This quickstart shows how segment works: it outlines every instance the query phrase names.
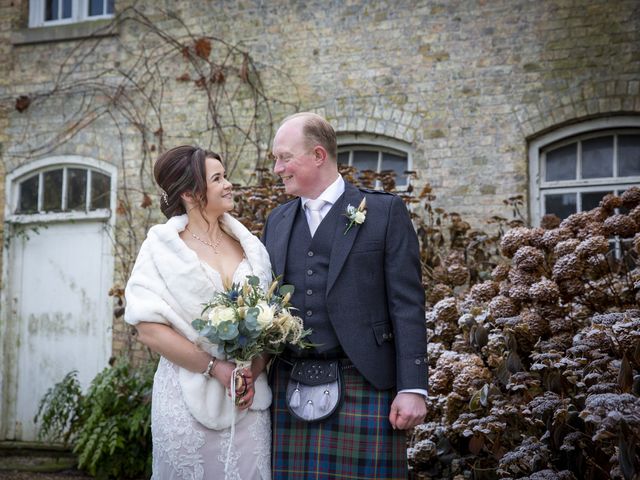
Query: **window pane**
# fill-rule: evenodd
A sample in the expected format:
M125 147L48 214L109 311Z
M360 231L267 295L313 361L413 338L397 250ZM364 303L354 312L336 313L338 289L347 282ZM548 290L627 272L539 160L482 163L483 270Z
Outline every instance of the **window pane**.
M107 0L107 13L109 14L113 14L115 9L114 8L115 0Z
M547 152L546 157L546 181L572 180L576 178L576 157L577 143L575 143Z
M382 164L381 170L391 170L395 171L396 175L396 184L401 185L405 185L407 181L404 173L407 169L407 159L406 157L389 153L383 153Z
M353 151L353 161L352 166L356 167L359 170L368 170L377 171L378 165L378 151Z
M103 15L103 12L104 0L90 0L89 3L89 16Z
M56 20L59 18L59 5L58 0L46 0L45 3L45 21Z
M42 207L44 211L61 211L63 170L61 169L45 172L43 175L44 190L43 201L43 205Z
M618 176L636 176L640 175L640 135L620 135L618 138Z
M91 202L90 209L94 210L102 208L109 208L110 204L110 177L101 173L92 170L91 191Z
M72 0L63 0L62 7L62 18L71 18L72 10Z
M613 176L613 137L609 136L586 140L582 142L582 178L594 178L609 177Z
M342 153L338 153L337 161L339 165L340 164L348 165L349 157L349 152L340 152Z
M610 193L614 193L611 191L599 191L597 192L585 192L581 193L582 205L581 204L582 211L588 211L592 209L597 207L604 196Z
M562 219L566 218L577 211L576 194L574 193L568 193L564 194L553 194L545 196L545 214L554 214Z
M39 176L37 174L32 177L20 183L20 194L18 204L17 213L37 213L38 194Z
M83 169L70 169L67 170L67 210L80 210L84 211L86 208L86 197L87 175L87 170Z

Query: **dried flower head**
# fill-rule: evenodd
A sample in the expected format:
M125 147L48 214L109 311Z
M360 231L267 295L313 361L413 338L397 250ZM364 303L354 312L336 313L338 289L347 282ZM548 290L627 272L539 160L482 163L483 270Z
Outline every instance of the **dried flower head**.
M629 217L632 218L637 225L640 225L640 205L639 205L630 210L628 214Z
M542 240L546 230L540 227L536 227L534 228L530 228L529 233L530 231L530 240L529 242L532 247L543 249L544 245Z
M447 275L451 284L455 286L459 286L464 285L468 281L469 277L469 272L468 268L464 265L459 263L455 263L447 266Z
M465 398L469 398L474 391L480 388L484 384L490 382L492 377L490 370L483 366L475 364L467 365L454 378L452 386L453 391Z
M576 239L583 240L589 237L594 235L599 236L607 236L606 230L602 222L588 222L584 228L579 230L576 234Z
M632 186L622 193L621 198L623 206L629 210L631 210L640 205L640 188L636 186Z
M522 323L527 325L529 330L536 341L541 337L546 336L549 332L549 324L548 319L544 318L534 310L529 311L523 311L520 315Z
M449 282L449 281L446 268L441 265L437 265L439 266L434 267L432 271L432 275L434 280L439 283L446 284L450 283Z
M543 237L542 242L544 246L547 251L552 252L557 244L561 241L566 240L573 237L573 234L571 230L566 228L556 228L558 229L550 230L546 231Z
M574 254L569 254L559 258L553 266L553 279L557 281L570 280L579 278L584 269L584 265L580 259Z
M556 228L561 224L561 219L557 215L553 214L545 214L542 218L540 223L540 227L546 230L551 230Z
M575 233L586 225L591 219L588 212L583 211L572 214L568 217L562 221L559 228L565 228L570 230Z
M544 277L540 281L530 286L529 293L531 299L539 303L548 304L556 304L559 298L559 292L558 285L553 281Z
M524 271L535 272L539 270L543 267L545 258L543 252L537 248L529 246L523 246L516 252L513 258L513 261L516 267Z
M611 193L606 195L602 198L599 204L600 207L612 213L616 208L622 207L622 199L616 195Z
M617 214L608 218L604 223L605 230L608 235L617 235L623 238L628 238L633 236L638 230L638 226L632 218L626 215L621 214Z
M499 293L499 285L494 281L489 280L484 282L476 284L471 288L470 293L471 297L475 300L479 302L485 302L489 301Z
M568 279L558 280L557 282L561 296L561 299L565 301L570 301L583 293L585 289L585 285L583 281L577 278L566 278Z
M516 227L506 232L502 238L500 244L501 251L506 258L511 258L520 247L528 245L530 236L529 229L524 227Z
M552 335L557 335L563 332L571 332L573 329L573 322L570 317L556 317L549 320L549 329Z
M513 284L529 286L534 283L537 282L540 277L539 271L538 273L536 273L522 270L517 268L512 268L509 272L508 278Z
M434 304L447 297L452 296L453 292L452 288L446 284L438 283L431 288L427 290L427 299L430 304Z
M575 252L578 258L584 259L588 257L595 256L601 254L606 254L609 250L609 241L603 236L597 235L585 239L576 247Z
M459 316L456 299L454 298L447 298L440 301L434 306L433 310L434 318L436 322L445 323L449 323L453 322L456 323Z
M573 253L578 245L580 244L580 240L573 238L564 240L557 243L554 249L554 254L557 258Z
M529 288L527 285L519 284L513 284L509 289L508 293L508 297L518 302L525 302L530 300L529 293Z
M602 207L597 207L588 211L589 223L601 223L609 217L613 212L606 209Z
M495 267L491 273L491 278L497 282L499 282L506 279L508 275L510 267L506 264L500 264Z
M493 318L497 318L510 317L517 315L518 311L518 308L515 302L511 299L505 296L499 295L491 300L489 304L489 312Z

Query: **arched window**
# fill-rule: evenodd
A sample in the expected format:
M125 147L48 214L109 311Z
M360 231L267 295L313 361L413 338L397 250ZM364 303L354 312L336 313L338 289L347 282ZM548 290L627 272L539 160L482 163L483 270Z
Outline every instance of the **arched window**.
M621 117L587 122L556 131L532 142L530 149L531 201L532 224L537 225L543 215L552 213L563 219L576 212L589 210L598 206L602 197L608 193L620 194L631 186L640 184L640 118L632 117Z
M103 162L80 156L60 156L34 161L16 170L8 176L8 186L10 193L7 206L8 221L25 222L93 218L109 218L114 207L116 168Z
M407 171L411 169L411 151L408 145L392 139L375 135L356 134L354 135L338 135L338 163L352 166L360 170L369 170L380 172L387 170L394 171L396 175L396 184L399 189L408 186Z

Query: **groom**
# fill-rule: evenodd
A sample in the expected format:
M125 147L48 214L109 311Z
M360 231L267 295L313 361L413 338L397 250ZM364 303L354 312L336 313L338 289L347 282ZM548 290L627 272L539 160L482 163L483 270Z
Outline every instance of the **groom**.
M299 113L284 119L273 140L274 172L281 177L287 193L300 197L274 209L266 223L263 236L276 275L283 275L283 281L297 287L291 302L312 332L310 339L317 346L310 351L289 351L273 364L271 376L274 399L272 411L274 479L297 479L368 478L403 479L407 476L405 431L424 421L427 374L425 315L418 242L405 205L398 196L382 192L357 188L345 182L338 173L336 136L332 127L324 118L312 113ZM324 421L310 423L294 419L286 409L286 388L292 361L300 358L339 359L344 379L344 398L339 411ZM364 197L367 201L364 222L352 223L345 214L348 206L358 207Z

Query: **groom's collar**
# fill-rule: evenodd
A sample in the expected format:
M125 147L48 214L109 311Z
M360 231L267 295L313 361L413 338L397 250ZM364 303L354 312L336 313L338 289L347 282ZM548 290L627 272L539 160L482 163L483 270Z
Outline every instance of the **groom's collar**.
M343 176L338 175L337 179L322 192L317 198L323 200L331 205L335 203L345 191L345 182L342 177ZM307 202L310 198L301 196L300 199L302 208L304 208Z

